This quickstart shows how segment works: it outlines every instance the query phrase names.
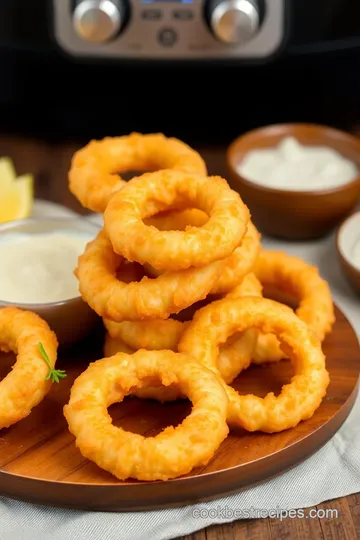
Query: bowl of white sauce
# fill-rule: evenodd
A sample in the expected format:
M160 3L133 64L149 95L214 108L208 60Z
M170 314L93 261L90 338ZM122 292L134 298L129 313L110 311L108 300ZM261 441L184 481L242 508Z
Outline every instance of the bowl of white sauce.
M350 134L324 126L308 124L281 124L253 130L236 139L229 147L227 153L227 164L229 172L229 182L234 189L239 192L251 212L253 221L262 233L284 239L301 240L318 238L327 234L353 210L360 196L360 140Z
M35 312L48 322L51 328L56 334L60 345L68 346L84 338L98 322L99 318L83 300L79 292L78 282L74 272L79 257L83 252L87 243L95 238L99 230L97 226L83 218L46 218L21 220L4 223L0 227L0 307L11 305Z
M360 211L357 211L346 219L340 226L337 233L336 244L341 266L347 279L357 292L360 294Z

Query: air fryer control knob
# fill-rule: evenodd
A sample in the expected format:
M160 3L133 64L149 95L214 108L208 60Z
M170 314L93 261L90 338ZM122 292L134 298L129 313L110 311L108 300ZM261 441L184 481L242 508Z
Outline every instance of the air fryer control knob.
M76 0L73 15L73 26L79 37L86 41L97 43L107 42L117 35L120 31L123 25L125 18L125 7L124 0Z
M208 21L211 29L216 38L223 42L228 44L239 45L244 44L253 38L256 34L260 26L260 9L257 0L210 0L208 11Z

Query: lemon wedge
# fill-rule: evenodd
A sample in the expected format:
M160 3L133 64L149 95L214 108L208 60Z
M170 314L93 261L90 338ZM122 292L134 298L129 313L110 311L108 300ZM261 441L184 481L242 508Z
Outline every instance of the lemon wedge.
M5 174L5 181L0 175L0 223L2 223L18 219L23 219L29 217L31 213L33 201L33 179L32 175L24 175L9 181Z
M0 158L0 193L5 189L9 187L12 182L16 179L16 172L13 163L11 159L7 157L2 157L4 158Z

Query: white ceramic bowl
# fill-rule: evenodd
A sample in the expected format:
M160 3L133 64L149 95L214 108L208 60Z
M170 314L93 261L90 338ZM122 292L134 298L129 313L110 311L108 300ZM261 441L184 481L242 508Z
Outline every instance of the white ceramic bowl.
M341 265L345 275L356 291L360 293L360 266L357 266L354 261L352 255L355 245L360 239L360 211L357 211L346 219L341 225L338 230L336 240L336 245Z

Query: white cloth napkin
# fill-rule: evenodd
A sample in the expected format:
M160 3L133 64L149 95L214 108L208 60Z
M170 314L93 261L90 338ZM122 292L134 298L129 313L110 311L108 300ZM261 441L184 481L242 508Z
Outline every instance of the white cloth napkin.
M297 467L277 478L232 496L207 503L166 510L136 513L111 513L75 511L41 507L0 497L0 540L81 540L165 540L186 535L213 524L228 522L238 518L241 511L249 511L252 518L261 510L267 510L305 508L332 499L360 491L360 398L358 398L350 416L337 434L319 451ZM329 281L336 302L350 320L359 336L360 332L360 300L346 282L340 270L335 250L333 235L327 239L315 242L291 244L263 238L263 244L266 248L283 250L291 254L295 254L318 266L323 277ZM48 204L38 203L33 211L35 216L49 210ZM65 216L74 213L65 210ZM93 216L92 220L98 220L98 216Z

